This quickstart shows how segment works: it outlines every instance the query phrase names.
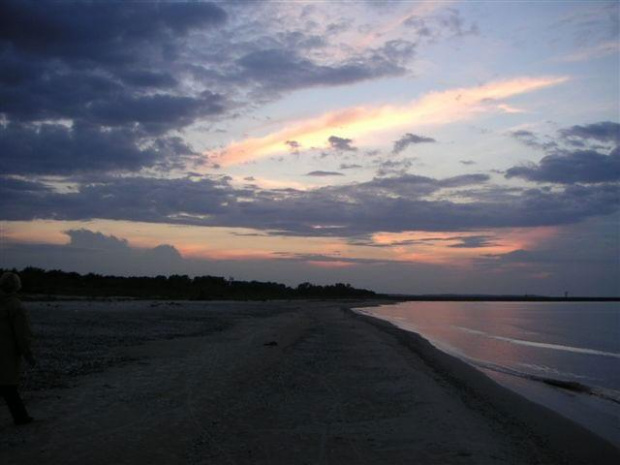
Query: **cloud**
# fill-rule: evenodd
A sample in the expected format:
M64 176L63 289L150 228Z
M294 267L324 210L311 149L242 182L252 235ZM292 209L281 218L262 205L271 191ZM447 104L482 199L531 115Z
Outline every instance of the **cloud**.
M409 169L413 166L414 159L405 159L403 160L383 160L377 163L379 167L376 174L380 177L394 175L405 175Z
M339 86L376 78L402 74L406 70L396 65L393 61L383 59L367 60L360 62L343 63L338 65L325 65L316 63L306 58L298 56L293 49L269 49L250 52L236 61L238 68L231 77L235 80L248 81L257 83L265 90L274 90L281 91L320 86Z
M333 3L326 6L270 2L256 2L250 10L247 2L228 2L225 6L231 18L221 34L205 37L212 46L207 51L199 41L192 45L200 59L188 64L188 68L197 81L213 83L222 91L227 87L242 100L250 100L249 105L272 100L287 92L306 88L343 86L381 78L399 76L407 73L418 46L417 33L407 30L407 39L396 37L375 37L374 43L361 44L359 38L362 30L370 26L366 22L369 4L337 5Z
M365 182L323 187L308 190L284 189L262 189L256 186L234 187L228 177L161 179L138 177L117 177L84 184L69 192L49 190L42 185L0 184L0 211L4 220L54 219L59 220L89 220L94 218L158 223L247 228L264 231L275 236L356 237L374 232L431 231L460 231L493 228L552 226L575 223L591 217L610 215L620 207L617 185L604 183L589 185L567 185L556 190L514 188L509 190L489 183L490 177L481 173L438 179L410 174L396 177L378 178Z
M577 125L564 129L560 130L560 134L565 138L567 138L572 141L576 140L592 140L611 143L616 145L620 145L620 124L613 122L607 121L586 125Z
M107 236L99 232L95 232L85 229L78 229L76 230L68 230L65 232L69 237L71 246L91 249L113 251L125 250L129 248L128 241L125 239L120 239L113 235Z
M318 171L313 171L306 174L306 176L319 177L325 177L340 176L344 176L342 173L330 171L326 171L316 170Z
M588 50L592 53L602 44L617 40L620 29L620 23L617 13L617 6L615 2L602 2L583 9L578 9L571 13L562 17L555 23L550 26L550 30L559 29L562 40L566 37L570 38L570 45L573 50L577 46L584 51Z
M465 236L456 238L461 242L448 246L454 248L483 248L496 246L497 244L492 236Z
M38 266L50 269L61 269L82 272L91 272L108 273L120 275L150 275L180 273L184 274L188 263L174 246L167 244L161 244L152 248L143 248L132 246L126 239L86 229L73 229L65 232L69 239L68 243L63 245L41 244L26 244L12 243L4 244L2 251L5 258L15 266L19 267L32 266Z
M208 3L166 2L142 2L120 5L114 2L7 1L0 3L0 67L4 70L0 79L0 113L3 119L0 134L2 173L64 175L87 171L133 171L162 164L167 167L178 166L191 151L178 135L170 136L170 132L184 128L201 119L220 117L227 112L229 103L224 95L200 85L188 86L186 68L187 54L183 49L192 35L226 24L228 16L220 6Z
M165 137L148 142L139 131L123 128L103 130L97 127L80 123L69 127L59 124L34 125L15 123L0 126L0 151L3 155L0 159L0 170L5 174L42 174L65 175L76 173L103 171L135 171L169 161L179 160L193 154L192 149L176 137Z
M281 260L304 262L314 266L329 268L344 268L359 265L373 265L391 262L395 260L371 259L366 258L344 257L338 254L334 255L306 253L295 253L283 252L281 253L275 253L274 256Z
M572 63L583 61L588 61L605 57L611 55L617 55L620 51L620 44L617 40L613 40L600 43L596 45L583 48L574 52L562 56L556 59L556 61Z
M336 150L343 151L357 151L357 148L351 145L352 143L352 139L343 138L333 135L329 137L328 141L331 148Z
M292 153L299 153L300 144L296 141L291 140L289 141L285 141L285 143L289 148Z
M482 185L490 180L490 176L483 174L467 174L455 176L437 181L437 185L443 188L453 188L465 186L476 185Z
M232 207L237 201L238 197L252 196L254 191L245 189L234 189L230 187L228 178L215 178L194 180L189 178L175 179L167 179L140 177L106 177L83 183L75 191L65 192L12 188L0 183L0 201L4 219L46 218L67 220L101 218L130 220L161 223L184 223L188 224L203 223L208 215L212 215L226 207Z
M461 37L478 34L478 28L476 24L466 25L459 11L453 8L446 8L457 1L450 0L439 2L425 2L415 3L407 9L407 11L384 23L379 23L356 44L356 48L369 48L373 43L390 38L401 28L408 28L409 35L413 35L417 39L416 43L433 42L443 38Z
M251 137L239 142L233 142L220 153L208 153L207 156L219 156L218 164L231 165L285 153L285 141L294 140L307 147L328 148L328 140L336 127L343 138L361 140L378 134L414 124L423 125L436 125L447 124L464 119L483 112L504 111L498 106L503 99L559 84L566 81L566 77L543 77L541 78L518 78L510 80L492 82L481 86L428 93L419 99L400 106L390 105L355 107L326 113L320 116L288 125L277 131L260 137Z
M414 144L427 143L433 143L437 140L429 137L419 136L411 133L407 133L398 140L394 142L392 153L395 154L401 153L404 150L410 145Z
M519 177L531 181L567 184L578 183L599 183L620 181L620 152L617 150L608 155L591 150L579 150L566 153L546 156L537 164L513 167L507 170L505 176L507 178Z
M133 256L145 260L162 261L163 266L163 260L180 261L182 257L178 250L173 246L166 244L161 244L152 248L138 248L130 246L128 240L111 235L106 235L99 232L94 232L87 229L73 229L65 232L70 239L68 246L73 248L86 249L91 251L95 251L107 254L114 253ZM125 257L126 260L130 257Z
M467 25L464 19L458 10L452 8L448 10L448 14L440 19L442 25L450 31L453 36L458 37L463 37L471 35L479 35L479 29L476 23L474 23Z
M157 134L188 126L198 119L223 115L227 109L226 101L222 95L205 90L192 95L170 95L168 85L164 85L164 89L154 89L154 83L149 83L141 88L132 85L128 86L118 82L115 78L102 76L96 71L77 70L61 73L46 68L39 69L37 76L15 84L0 83L0 110L10 121L31 122L68 120L111 127L134 125L150 133ZM145 90L151 91L156 90L167 91L142 95Z
M198 119L208 116L223 114L226 108L222 96L208 91L203 91L197 96L175 96L163 94L148 96L124 96L96 102L92 104L85 119L106 126L122 126L138 122L147 132L160 133L173 129L188 126Z
M362 168L362 166L358 164L348 164L344 163L339 166L339 169L344 170L355 169Z
M226 13L216 5L208 3L183 4L164 2L141 4L127 4L120 8L112 2L82 2L60 3L52 1L7 0L2 3L0 26L2 40L10 42L19 50L30 53L72 60L113 62L124 61L135 53L135 47L150 42L163 40L170 34L184 36L194 29L210 25L222 24L227 18Z
M510 135L526 146L537 149L547 150L551 150L557 148L557 142L548 138L548 136L545 140L540 136L528 130L518 130L510 133Z
M505 178L519 177L534 182L543 182L563 184L586 183L604 183L620 181L620 125L612 122L601 122L593 124L572 126L559 131L559 138L544 143L540 143L540 137L529 131L519 131L512 134L532 147L542 149L549 154L542 158L539 163L530 163L525 165L512 167L506 171Z
M64 119L79 120L116 125L132 122L148 126L152 123L165 129L186 125L199 116L220 113L222 109L221 96L202 89L198 93L182 94L187 91L173 75L182 56L180 48L185 38L195 30L208 29L225 23L228 15L218 6L207 3L134 3L121 6L106 2L9 1L2 2L0 13L0 44L3 50L0 60L6 73L0 81L0 110L8 119L23 122Z

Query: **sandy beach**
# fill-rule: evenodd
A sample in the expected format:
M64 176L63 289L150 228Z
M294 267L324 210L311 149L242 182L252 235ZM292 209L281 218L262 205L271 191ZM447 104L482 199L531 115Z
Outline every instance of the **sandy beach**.
M419 336L350 310L365 302L341 301L285 301L277 302L80 302L28 303L40 342L41 366L25 377L25 397L36 422L25 427L13 428L6 408L0 408L0 461L4 464L503 464L613 464L620 460L620 451L579 426L503 388L459 360L439 352Z

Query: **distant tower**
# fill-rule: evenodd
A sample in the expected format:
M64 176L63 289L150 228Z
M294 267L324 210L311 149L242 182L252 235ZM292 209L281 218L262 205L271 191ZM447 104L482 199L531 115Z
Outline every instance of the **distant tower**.
M568 297L568 291L565 291L564 296L566 300Z

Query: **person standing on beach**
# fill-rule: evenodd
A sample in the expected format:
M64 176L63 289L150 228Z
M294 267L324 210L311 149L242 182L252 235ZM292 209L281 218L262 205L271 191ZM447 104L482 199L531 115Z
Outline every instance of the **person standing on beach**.
M15 425L22 425L30 423L34 420L28 413L18 392L22 356L32 367L37 363L31 351L32 333L28 314L16 294L21 288L21 280L17 274L10 272L4 272L0 278L0 394L5 400L13 418Z

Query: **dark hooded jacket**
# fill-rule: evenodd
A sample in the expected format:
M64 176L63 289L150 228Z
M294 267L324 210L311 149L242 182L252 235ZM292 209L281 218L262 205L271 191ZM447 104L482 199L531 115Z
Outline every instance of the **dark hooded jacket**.
M0 289L0 385L17 385L20 377L21 363L22 357L27 358L32 357L31 347L32 337L29 315L18 298L15 293L6 293Z

